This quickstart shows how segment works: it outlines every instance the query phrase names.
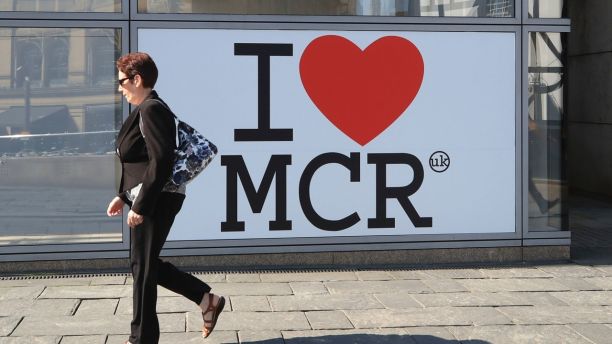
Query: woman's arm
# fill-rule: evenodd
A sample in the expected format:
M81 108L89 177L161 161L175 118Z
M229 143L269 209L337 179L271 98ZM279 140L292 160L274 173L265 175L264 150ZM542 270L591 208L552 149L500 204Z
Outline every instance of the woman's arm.
M148 166L143 177L142 187L132 206L132 211L140 215L151 215L161 191L171 175L174 163L176 143L176 127L173 114L158 101L149 100L140 105L141 129L144 138L149 159Z

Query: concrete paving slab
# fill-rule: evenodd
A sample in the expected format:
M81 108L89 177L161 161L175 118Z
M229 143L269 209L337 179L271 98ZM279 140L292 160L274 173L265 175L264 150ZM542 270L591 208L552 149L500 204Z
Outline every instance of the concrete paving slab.
M545 292L510 292L492 293L474 292L472 293L457 293L435 294L416 294L412 296L416 301L426 307L478 307L523 306L561 306L568 305L561 300Z
M196 311L199 309L197 305L190 300L180 296L178 297L175 296L171 297L158 297L157 302L157 314L168 313L184 313L192 311ZM115 314L132 315L133 309L132 298L121 298ZM231 309L231 305L227 304L225 309L227 310Z
M458 344L458 342L451 332L447 329L443 327L411 327L405 329L414 341L418 344L449 344L454 343Z
M226 275L226 281L229 282L235 282L239 283L246 282L259 282L261 281L258 273L232 273Z
M100 277L96 277L92 278L90 285L124 285L126 281L127 276L98 276Z
M8 336L12 333L13 333L15 329L22 319L22 317L18 316L10 316L6 317L0 317L0 336Z
M334 282L326 282L325 285L331 294L373 294L385 292L386 293L429 293L433 291L425 285L422 281L410 280L395 280L391 281L356 281Z
M86 316L80 317L72 316L40 317L26 316L13 333L14 336L31 336L54 335L82 335L125 334L129 333L131 316L127 315L116 315L112 316L98 317ZM185 332L185 314L162 314L158 316L160 325L160 331L165 332Z
M259 312L272 311L270 304L268 300L267 296L231 296L230 299L233 311Z
M186 315L183 313L171 313L169 314L158 314L158 320L160 324L160 333L171 332L184 332L186 328ZM130 320L131 322L131 315Z
M225 296L230 296L241 295L246 296L269 295L291 295L293 292L288 283L267 283L261 282L259 283L212 283L210 285L214 293Z
M132 304L133 299L131 298L121 298L120 300L119 298L117 309L116 307L115 314L118 315L131 315L133 312L133 302ZM162 298L158 296L158 303L159 305L159 300Z
M603 290L612 290L612 277L593 277L591 278L585 278L584 280L589 283L594 285L602 289Z
M478 343L511 344L521 343L548 344L552 343L579 344L593 344L591 342L580 335L569 327L556 325L540 326L493 326L471 327L455 327L447 328L455 337L463 342L470 343L474 343L471 341L480 341Z
M190 300L182 296L177 297L159 297L157 301L157 313L184 313L192 311L196 311L200 309L199 306ZM129 299L129 302L125 301L130 305L130 313L131 315L132 304L131 299ZM226 303L226 310L231 310L231 307Z
M225 282L227 281L226 276L225 274L215 273L195 273L194 276L208 284L209 283L217 282L217 283L221 282Z
M577 277L581 278L588 277L601 277L605 274L600 270L596 268L589 266L585 266L574 264L565 264L563 265L554 265L540 266L537 268L556 277L564 278L573 277Z
M236 331L220 331L216 329L207 339L203 339L200 332L172 333L161 333L159 344L171 344L184 343L203 344L201 343L210 344L235 344L239 343Z
M592 283L589 283L585 278L571 277L566 278L556 278L553 280L575 291L587 291L602 290L604 289Z
M490 307L467 308L447 307L434 308L397 310L353 310L345 311L346 315L356 328L410 327L445 326L491 325L511 324L510 319L495 309Z
M528 325L548 325L583 324L612 323L612 308L597 306L551 306L529 307L516 307L513 306L509 307L498 308L498 310L510 318L515 324Z
M124 344L126 340L130 339L129 338L129 334L124 334L120 335L111 335L107 336L107 339L106 344Z
M290 287L295 295L302 294L328 294L329 292L325 286L323 282L289 282Z
M9 287L32 286L65 286L88 285L91 283L91 278L73 278L69 277L67 278L29 278L25 279L5 280L1 281L2 287Z
M48 316L63 315L72 315L79 304L79 300L73 299L32 300L28 299L13 299L9 300L0 301L0 316L11 316L34 315L41 315L43 314Z
M56 344L60 343L61 336L28 336L24 337L0 337L0 344Z
M459 268L457 269L445 269L423 270L423 271L428 274L436 278L451 279L478 279L489 278L483 271L478 269Z
M561 300L569 305L582 306L612 306L612 291L583 291L581 292L551 292L550 294L554 297Z
M285 340L285 344L311 344L313 343L322 344L413 344L417 343L408 335L404 329L376 329L372 330L360 329L355 330L322 330L300 331L282 331Z
M473 292L511 292L515 291L526 292L566 291L572 291L569 287L565 286L554 279L536 279L532 278L526 279L521 279L516 278L512 279L492 279L470 280L466 279L457 281L469 290Z
M526 268L493 268L481 269L481 272L486 276L490 278L500 279L515 278L551 278L555 276L550 273L541 270L537 268Z
M593 268L598 270L602 272L602 276L607 277L612 277L612 266L606 265L595 265L597 266L593 266Z
M414 335L409 338L412 340L416 343L419 344L459 344L460 342L456 340L449 340L442 338L430 335ZM466 342L466 344L479 344L484 343L486 342L474 342L470 341L469 343Z
M305 313L308 320L312 329L317 330L345 329L353 329L354 327L344 313L340 311L311 311Z
M358 280L367 281L379 281L392 280L394 279L392 275L388 272L384 271L358 271L356 272Z
M303 273L278 273L262 274L260 277L262 282L287 282L310 281L354 281L358 279L355 272L307 272Z
M102 285L100 286L74 286L69 288L65 288L57 286L46 288L39 298L44 299L105 299L114 299L132 296L132 288L129 286L121 285Z
M332 271L295 273L297 280L291 280L292 273L243 273L223 274L197 275L204 278L212 277L218 281L211 283L216 292L230 297L215 332L205 343L237 343L239 338L258 344L295 343L373 343L372 338L385 342L418 343L453 343L455 332L474 336L469 343L508 343L522 340L521 331L528 333L537 341L541 338L553 338L546 343L569 343L577 336L595 343L612 338L608 331L612 326L612 276L607 276L606 266L589 267L579 266L576 270L555 268L553 272L531 267L424 270L395 270L341 271L337 280L333 280ZM121 280L90 277L79 279L48 278L48 283L19 283L12 285L17 280L0 281L0 342L30 343L36 340L49 341L61 337L81 343L90 338L95 341L108 335L107 343L123 343L127 338L131 316L131 285L121 285ZM186 299L159 287L158 312L165 342L202 342L200 335L202 321L196 305ZM256 282L253 275L264 281L271 275L284 282ZM323 330L331 327L342 328L350 325L357 329ZM70 316L80 301L75 316ZM494 332L509 333L495 337ZM116 306L116 315L108 310ZM380 329L390 330L381 336ZM569 270L569 277L561 274Z
M79 306L74 315L79 316L109 316L114 315L119 301L119 299L92 299L90 300L82 300ZM49 300L52 301L57 301L55 300Z
M238 342L236 331L219 331L216 329L207 339L203 339L200 332L161 333L159 344L171 344L182 343L203 344L201 343L210 344L237 344ZM114 335L108 337L106 344L123 344L128 339L129 335Z
M420 280L437 278L423 271L419 270L394 270L388 272L394 279L401 280Z
M280 331L267 331L239 331L238 334L239 342L242 344L252 343L253 344L283 344L285 343L282 335Z
M396 294L376 294L374 295L377 300L382 303L384 307L391 309L419 308L423 308L422 304L416 301L412 294L394 293Z
M105 344L106 342L107 336L105 335L97 335L93 336L63 336L61 340L60 344Z
M385 307L372 296L366 294L356 297L353 295L339 294L334 295L303 295L281 296L269 296L271 308L275 311L295 311L318 310L334 310L357 309L379 309Z
M465 292L469 291L465 287L454 280L450 279L427 279L422 281L428 288L432 290L436 293L448 293Z
M568 326L573 330L594 343L601 344L608 343L612 343L612 326L604 324L572 324Z
M215 330L222 330L239 331L248 330L252 331L265 329L266 330L294 330L311 329L304 313L300 312L227 312L223 311L220 316ZM191 312L187 314L187 331L201 331L203 323L201 313L195 313Z
M33 299L38 298L45 289L45 285L41 285L37 286L12 287L4 287L0 288L0 300L13 300L18 299L22 300Z

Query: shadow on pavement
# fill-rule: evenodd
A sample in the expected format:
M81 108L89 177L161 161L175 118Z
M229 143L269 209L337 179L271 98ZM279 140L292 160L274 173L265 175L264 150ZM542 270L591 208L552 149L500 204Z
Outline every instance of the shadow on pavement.
M368 334L346 334L344 335L334 335L314 336L290 338L284 339L284 344L374 344L460 344L491 344L490 342L481 340L450 340L430 335L420 335ZM241 341L241 343L247 344L276 344L283 343L283 339L270 339L272 340L252 341Z

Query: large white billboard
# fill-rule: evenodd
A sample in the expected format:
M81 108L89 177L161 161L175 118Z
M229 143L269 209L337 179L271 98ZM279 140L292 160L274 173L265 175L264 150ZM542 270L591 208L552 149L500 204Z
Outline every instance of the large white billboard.
M138 50L150 53L161 72L155 89L179 117L200 131L219 147L219 154L203 174L188 186L187 198L168 240L196 240L473 233L507 233L515 231L515 33L502 32L421 32L359 31L178 29L139 29Z

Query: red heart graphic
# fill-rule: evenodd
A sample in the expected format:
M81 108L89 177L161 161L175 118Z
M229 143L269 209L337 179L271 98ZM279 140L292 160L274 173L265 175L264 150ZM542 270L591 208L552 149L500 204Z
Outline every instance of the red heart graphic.
M300 60L300 76L306 92L317 107L338 129L362 146L367 144L385 130L403 113L416 97L423 79L424 65L422 57L416 46L405 38L394 36L382 37L371 44L363 51L348 39L334 35L327 35L316 38L306 48Z

